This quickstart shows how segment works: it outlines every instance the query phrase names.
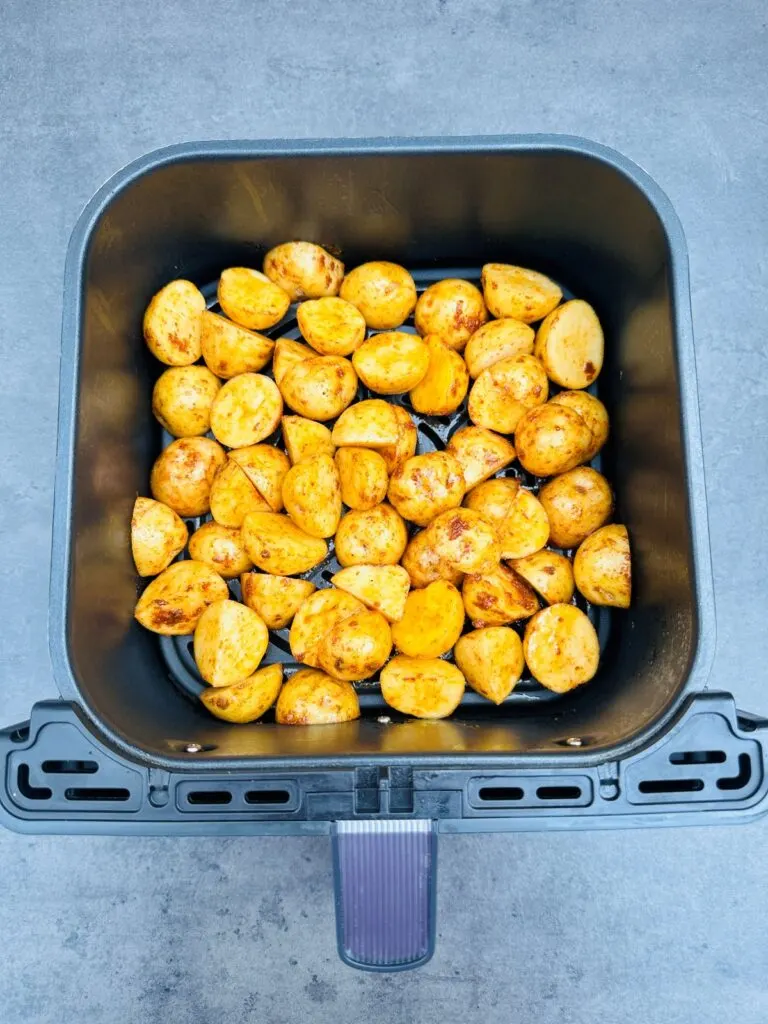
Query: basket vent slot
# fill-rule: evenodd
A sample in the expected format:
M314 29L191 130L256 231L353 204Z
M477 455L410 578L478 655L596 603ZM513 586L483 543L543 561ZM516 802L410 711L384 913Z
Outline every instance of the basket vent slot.
M262 790L250 790L245 793L245 802L249 804L276 805L280 805L289 803L291 799L291 795L287 790L281 789L266 789Z
M488 787L481 787L478 792L480 800L486 802L502 802L520 800L524 798L524 791L521 787L508 786L510 787L494 786Z
M704 782L700 779L667 779L645 780L641 781L638 786L640 793L647 794L662 794L675 793L698 792L704 789Z
M739 770L736 776L728 777L723 777L717 780L717 787L721 790L738 790L747 786L751 780L752 776L752 767L751 760L748 754L743 753L738 756L738 764Z
M29 767L25 762L18 765L17 778L17 783L19 791L24 798L31 800L47 800L51 798L53 794L51 789L47 787L36 787L31 784Z
M45 760L41 766L43 772L47 774L93 774L97 772L98 768L97 762L90 760Z
M671 764L678 765L709 764L718 764L726 762L726 755L724 751L718 750L695 750L691 751L674 752L670 755L669 760Z
M225 805L231 803L232 799L232 793L227 790L202 790L188 792L187 799L188 803L192 805Z
M98 802L105 802L109 801L122 802L129 800L130 794L128 789L120 787L70 787L64 790L64 798L69 801Z
M582 791L580 787L576 786L543 786L536 789L536 797L542 800L555 800L559 801L570 800L578 800L582 795Z

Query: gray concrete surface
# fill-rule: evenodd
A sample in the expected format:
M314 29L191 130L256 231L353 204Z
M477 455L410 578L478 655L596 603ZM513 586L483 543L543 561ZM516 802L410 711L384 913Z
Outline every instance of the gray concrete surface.
M644 166L669 193L684 222L689 244L720 636L712 684L734 690L744 708L768 710L764 527L768 436L765 311L768 306L768 95L766 7L762 0L633 0L611 4L587 0L407 0L340 2L152 2L4 0L0 30L0 342L2 372L0 506L0 670L3 723L25 718L33 700L54 694L45 641L62 265L69 232L83 203L113 170L149 149L180 140L207 138L565 131L590 136L622 150ZM439 949L428 968L406 976L365 976L342 967L334 953L327 843L319 840L154 840L0 837L0 1020L7 1024L107 1024L384 1021L721 1024L763 1024L768 1018L767 823L741 829L446 839L441 848Z

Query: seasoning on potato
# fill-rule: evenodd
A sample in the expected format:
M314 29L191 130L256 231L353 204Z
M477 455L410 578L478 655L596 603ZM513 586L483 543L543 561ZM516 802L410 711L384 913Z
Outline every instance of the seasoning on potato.
M201 348L202 356L209 370L220 378L229 379L242 373L259 371L269 362L276 344L270 339L263 335L240 326L220 315L207 310L202 315Z
M369 509L382 502L386 499L389 480L386 464L382 455L377 450L357 447L342 447L336 450L335 460L340 482L342 502L350 508L361 510Z
M216 717L231 723L244 724L255 721L263 716L275 702L282 686L283 670L281 664L272 664L259 669L247 678L226 686L208 688L200 696L200 700L210 713Z
M574 593L574 572L570 560L560 553L546 549L510 561L510 566L537 591L547 604L562 603L570 603Z
M300 416L289 415L282 417L282 436L291 464L295 465L304 459L323 454L334 456L336 448L331 439L331 430L323 424Z
M221 385L220 380L203 365L169 367L158 379L153 389L152 410L156 418L165 429L175 437L188 437L204 435L210 428L210 412L212 403Z
M507 626L490 626L472 631L460 637L456 643L454 654L456 664L469 684L476 692L498 705L506 699L520 680L525 666L521 639L513 629Z
M392 637L389 623L380 612L364 608L349 616L338 619L321 641L318 651L319 666L335 678L353 681L370 678L386 663L392 648Z
M341 517L342 505L340 480L334 460L330 455L322 454L302 461L288 471L283 482L283 499L286 510L292 519L307 533L314 537L329 538L335 534Z
M290 468L290 461L284 453L271 444L257 444L233 450L229 454L229 459L240 467L272 511L279 512L283 507L282 489L285 478Z
M609 433L609 417L605 406L599 399L583 390L561 391L551 399L551 403L568 407L580 415L587 425L593 436L593 441L586 454L585 461L591 461L602 448L608 439Z
M245 604L260 615L269 629L280 630L289 625L300 607L315 590L315 584L308 580L257 572L245 572L240 578L242 599Z
M146 344L154 356L161 362L171 366L183 366L195 363L201 356L201 318L206 305L203 295L191 282L181 279L170 282L154 295L145 312L143 323L143 331Z
M343 567L358 564L383 565L398 563L404 552L408 538L405 524L399 513L390 505L383 503L368 510L352 510L342 517L335 538L335 550L337 559Z
M210 521L203 524L195 531L189 541L189 554L191 558L208 565L225 579L235 578L251 569L252 563L244 547L239 529L224 526L214 521Z
M505 434L512 433L523 415L530 409L543 404L548 399L548 380L543 365L532 355L518 355L495 363L480 374L473 385L469 395L468 410L470 418L474 424Z
M408 543L401 560L402 567L406 569L413 587L422 588L439 579L444 579L459 587L463 577L463 573L440 559L439 554L432 541L432 537L425 529L414 535Z
M465 364L461 356L447 345L436 335L430 335L423 338L429 353L428 369L421 380L409 393L411 403L415 411L429 415L447 415L457 410L465 398L469 384L469 375Z
M297 319L302 336L315 351L323 355L348 356L355 352L364 342L366 331L366 322L361 312L351 303L336 297L327 297L304 302L300 305L297 312Z
M494 568L481 574L468 574L463 581L462 593L466 612L476 628L492 625L505 625L531 616L537 612L540 606L535 593L531 586L513 570L504 565L500 564Z
M251 330L261 331L275 326L287 313L291 300L289 295L263 274L253 269L239 267L224 270L220 277L218 288L218 300L222 310L229 319L242 326Z
M499 563L500 553L498 538L495 528L480 514L467 508L457 508L440 514L429 525L424 531L428 542L433 546L440 560L453 569L466 573L484 572Z
M512 462L516 454L514 445L506 438L482 427L472 425L457 430L451 437L445 449L461 464L467 491L492 476Z
M181 517L194 517L206 514L210 508L211 487L217 472L226 460L226 454L218 443L206 437L176 439L164 449L156 460L151 471L150 486L153 498L167 505Z
M255 487L242 467L232 458L230 454L225 463L217 472L211 485L209 501L211 514L216 522L225 527L240 528L245 517L249 512L260 511L272 511L271 506Z
M421 589L411 590L407 597L403 617L392 626L392 637L399 652L412 657L436 658L450 651L460 636L464 625L465 613L461 593L448 581L438 580Z
M229 448L240 448L256 444L274 432L279 424L283 409L282 399L276 383L262 374L244 373L226 382L218 392L211 408L211 429L216 439Z
M489 318L481 290L466 280L451 278L436 282L425 289L417 301L414 314L417 331L423 335L437 335L447 346L461 352L469 339Z
M388 473L393 473L400 464L416 453L418 437L416 426L407 410L399 405L393 405L396 419L398 435L396 443L376 447L377 451L384 459Z
M430 359L429 350L422 339L416 335L400 331L390 331L374 335L362 343L352 357L354 368L365 386L379 394L389 395L401 393L411 390L423 379L427 371Z
M140 576L153 576L162 572L185 547L188 539L188 530L186 525L174 510L161 502L139 496L134 503L131 524L131 538L132 554L137 571Z
M291 303L306 299L315 299L325 296L334 296L338 293L344 274L344 264L319 245L305 241L294 241L277 245L268 251L264 258L263 273L287 294Z
M460 505L465 493L465 483L462 467L454 457L445 451L435 451L411 457L393 473L389 483L388 495L390 502L404 518L424 527L439 514Z
M627 529L624 525L614 524L601 527L587 537L578 548L574 559L573 572L578 589L587 600L596 605L629 608L631 599L631 556Z
M549 522L544 508L532 492L522 487L515 478L494 478L481 483L471 490L465 500L465 506L481 513L496 525L502 558L520 558L537 551L545 546L549 537Z
M535 332L531 327L518 320L506 318L486 322L469 338L463 354L470 376L475 379L487 368L503 360L520 355L532 355L534 347Z
M341 414L332 431L332 441L337 446L351 446L369 448L377 448L387 445L396 445L400 439L401 425L394 406L382 399L367 399L359 402L347 409Z
M322 561L327 556L327 545L325 540L311 536L297 526L288 516L278 513L257 511L246 514L242 524L242 536L245 547L253 563L261 570L276 575L295 575L307 572Z
M499 318L509 317L529 324L541 319L553 310L559 303L562 297L562 291L556 283L541 273L517 266L498 263L489 263L482 267L481 278L485 303L493 316Z
M566 389L586 388L596 379L602 367L604 355L604 340L602 328L593 308L583 300L574 299L565 303L547 316L537 331L534 352L544 365L549 378Z
M276 722L285 725L322 725L350 721L360 717L359 701L354 687L347 681L332 678L323 672L315 669L301 669L285 682L277 700L276 711Z
M402 565L354 565L342 569L331 577L331 585L352 595L369 608L381 612L390 623L398 622L403 616L410 587L410 579L407 571Z
M586 461L594 443L592 432L582 417L572 409L562 405L548 403L528 411L519 421L515 430L514 441L518 459L525 470L537 476L553 476L564 472Z
M554 546L565 549L576 547L592 533L607 522L613 512L613 497L611 489L605 477L590 467L580 466L556 477L545 485L539 493L539 499L547 514L550 525L550 541Z
M524 657L533 677L548 689L558 693L564 693L591 680L597 671L599 660L599 641L594 628L584 612L572 605L566 604L553 604L537 613L526 626L523 643Z
M275 345L272 367L274 378L279 387L287 373L299 363L309 359L315 358L317 354L315 350L307 345L287 337L279 338Z
M162 635L187 635L193 633L201 615L210 604L228 598L229 593L226 582L215 572L203 563L188 559L173 563L153 580L139 598L134 612L136 620L147 629Z
M289 639L291 653L297 661L316 667L320 667L319 651L324 638L329 634L335 623L365 609L364 604L352 595L340 589L329 588L317 590L303 602L296 612L291 627Z
M267 627L258 614L244 605L231 600L222 600L213 603L203 612L197 623L194 634L194 654L196 663L203 679L212 686L228 686L244 679L256 671L266 651L269 640Z
M300 362L289 370L280 381L279 387L286 405L301 416L314 420L325 421L338 417L352 402L357 392L358 380L352 364L345 358L333 356L317 356Z
M430 719L445 718L454 712L464 695L465 681L461 671L454 665L441 659L415 658L400 655L392 658L380 673L381 694L386 703L403 714L419 718Z
M396 328L403 324L415 307L417 299L416 287L412 277L402 266L386 261L373 261L358 266L347 274L341 284L340 296L358 308L369 327L379 330L388 330Z

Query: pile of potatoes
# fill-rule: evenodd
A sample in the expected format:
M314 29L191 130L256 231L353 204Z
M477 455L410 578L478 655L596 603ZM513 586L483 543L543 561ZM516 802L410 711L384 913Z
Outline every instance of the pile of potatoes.
M605 443L610 428L606 408L587 391L602 368L604 343L599 318L583 300L564 301L558 284L535 271L504 264L485 265L480 288L462 279L439 280L419 295L409 271L391 262L368 262L346 273L340 260L312 242L289 242L267 252L262 271L238 267L223 271L218 286L219 313L210 311L195 284L174 280L154 296L144 316L144 336L151 351L167 367L155 384L151 408L173 438L151 469L151 498L137 497L132 518L132 552L139 575L155 577L137 600L136 620L157 634L194 636L194 658L208 687L200 699L211 713L229 722L254 722L276 702L276 721L290 725L343 722L360 716L354 682L379 676L383 700L404 715L435 719L452 714L468 685L491 702L502 703L527 669L543 686L561 694L592 679L598 667L600 644L590 620L574 603L575 587L592 604L627 608L631 589L630 551L626 527L612 523L613 497L609 482L588 464ZM444 450L417 454L417 429L407 408L385 397L407 393L410 407L420 415L449 416L466 403L471 424L454 431ZM260 667L272 631L288 628L293 659L304 666L284 682L281 664ZM328 557L331 538L340 569L324 589L303 577ZM265 336L294 305L303 341ZM516 461L532 476L548 478L535 493L513 475L498 476ZM243 603L231 599L227 581L239 578ZM209 517L190 537L183 519ZM360 383L378 396L356 402ZM264 442L280 428L280 447ZM400 329L412 315L417 333ZM523 639L512 625L526 621Z

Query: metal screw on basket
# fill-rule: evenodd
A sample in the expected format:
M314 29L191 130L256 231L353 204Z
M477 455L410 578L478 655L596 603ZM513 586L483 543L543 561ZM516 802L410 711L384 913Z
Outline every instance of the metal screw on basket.
M568 737L565 741L566 745L573 747L581 747L583 743L582 739L579 737Z
M203 748L201 744L193 742L190 742L184 746L184 751L192 754L201 752Z

